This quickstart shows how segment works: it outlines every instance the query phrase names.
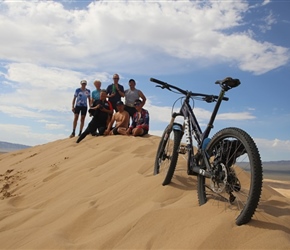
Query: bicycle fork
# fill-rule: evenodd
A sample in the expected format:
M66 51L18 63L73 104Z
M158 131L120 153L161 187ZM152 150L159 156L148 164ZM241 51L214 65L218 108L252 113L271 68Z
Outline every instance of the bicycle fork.
M183 135L185 133L186 138L186 142L188 154L188 174L191 175L195 173L198 174L202 175L208 178L212 178L212 174L206 169L210 169L210 164L205 150L203 149L200 150L201 153L202 161L205 164L202 166L198 166L196 163L196 156L194 156L192 144L192 140L191 136L189 123L188 119L185 119L183 126L179 123L175 123L175 118L180 115L182 114L178 113L173 113L168 128L169 131L174 130L178 130L182 132ZM200 153L197 153L197 155L200 155Z

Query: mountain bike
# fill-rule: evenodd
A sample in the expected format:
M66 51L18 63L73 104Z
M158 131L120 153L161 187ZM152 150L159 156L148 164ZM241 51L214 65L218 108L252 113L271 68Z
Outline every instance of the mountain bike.
M177 99L181 101L181 109L177 112L172 112L169 124L164 131L159 144L154 165L154 175L164 172L165 178L162 185L168 185L172 180L176 167L179 155L186 155L187 175L197 175L197 188L199 205L204 205L208 200L223 202L226 207L234 211L236 224L241 225L248 223L256 211L262 191L262 181L263 177L262 164L258 148L250 135L240 128L232 127L228 127L220 130L209 139L209 136L222 101L227 101L230 99L224 95L226 92L240 85L239 79L235 79L228 77L223 80L215 81L221 88L219 95L213 95L197 93L192 92L150 77L150 81L158 84L157 87L181 94L183 96ZM215 103L209 122L203 132L202 130L190 102L195 100L200 100L210 103ZM183 122L176 122L176 117L181 117ZM185 134L185 143L182 142L182 138ZM196 146L192 146L195 140Z

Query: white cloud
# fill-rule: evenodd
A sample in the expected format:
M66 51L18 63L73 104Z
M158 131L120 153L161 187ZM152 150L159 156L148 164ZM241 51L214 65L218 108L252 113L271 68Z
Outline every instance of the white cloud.
M204 2L182 1L166 1L162 2L142 1L94 1L84 10L65 10L60 2L48 1L24 1L17 4L7 1L3 1L0 10L1 23L0 27L1 37L0 53L3 60L19 62L26 62L63 68L93 69L97 70L101 68L105 71L115 68L119 71L142 72L152 70L164 72L164 68L173 68L180 71L185 70L183 66L197 59L207 64L230 62L243 70L261 74L285 64L289 58L289 53L286 48L253 40L245 27L245 32L236 32L232 29L243 24L243 15L249 8L248 4L243 1L226 2L208 1Z
M65 127L65 124L50 123L47 123L45 126L46 129L51 130L55 130L62 129L62 131Z
M242 112L238 113L228 113L218 114L217 116L217 120L247 120L255 119L256 117L250 113L248 112Z
M255 141L261 154L262 161L266 161L285 160L290 160L290 141L288 140L280 140L278 139L270 140L259 138L255 138ZM285 154L289 158L285 159Z
M272 1L268 0L264 0L262 4L262 5L266 5L270 3Z
M23 125L7 124L0 124L1 137L1 141L5 141L15 143L27 145L32 146L30 145L35 145L47 143L53 141L60 139L66 138L67 136L66 134L62 134L42 133L36 132L31 129L31 127ZM10 132L13 131L13 133Z
M37 110L29 110L22 107L19 107L11 105L1 105L0 103L0 112L10 115L12 117L24 118L22 117L31 118L36 118L38 119L46 117L46 118L48 117L44 114L37 112ZM13 100L13 97L12 99L9 100Z

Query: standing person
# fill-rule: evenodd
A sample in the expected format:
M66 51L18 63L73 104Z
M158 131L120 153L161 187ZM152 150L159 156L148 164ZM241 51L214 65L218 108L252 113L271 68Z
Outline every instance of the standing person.
M97 128L98 129L99 135L103 135L109 121L108 118L113 114L113 110L112 106L110 102L106 100L107 95L106 90L101 90L100 97L100 99L96 101L96 106L92 108L90 108L95 110L94 115L92 119L88 125L85 131L81 134L76 142L78 143L82 140L89 134L97 135L96 132Z
M116 105L117 102L120 101L121 101L121 97L124 97L124 89L122 85L118 83L119 81L119 76L118 74L114 74L113 77L113 83L107 87L107 92L109 100L111 103L113 107L116 112L118 111Z
M81 87L76 89L72 102L72 112L74 113L73 128L72 135L71 133L70 138L74 137L79 115L81 112L81 118L79 136L82 132L82 131L84 124L87 111L87 107L88 107L87 103L88 101L90 107L91 105L90 94L90 90L86 88L87 82L85 79L80 82L81 86Z
M94 83L94 87L95 85L96 89L92 91L92 102L91 100L92 106L96 106L93 104L98 100L100 99L101 87L101 81L99 80L95 80Z
M99 80L95 80L94 83L94 87L95 85L96 89L92 91L91 99L91 103L92 107L95 107L98 100L100 100L101 86L101 81ZM96 111L93 109L91 109L89 110L90 116L92 116L95 114L92 112Z
M128 112L124 110L124 104L122 101L118 101L116 104L116 106L118 110L113 116L104 134L106 135L110 134L111 135L117 135L119 134L126 135L126 131L128 127L130 117L129 116ZM112 127L115 122L115 125L112 129Z
M147 134L148 134L149 128L149 112L145 109L142 108L142 101L139 99L137 99L134 104L136 111L133 117L133 120L131 126L127 129L126 134L130 135L131 134L134 136L143 136Z
M133 115L135 114L136 110L134 104L136 99L142 98L141 107L141 108L145 105L146 99L142 91L135 88L136 84L135 80L134 79L130 79L128 83L130 88L126 90L125 91L125 109L129 114L132 120L133 120Z

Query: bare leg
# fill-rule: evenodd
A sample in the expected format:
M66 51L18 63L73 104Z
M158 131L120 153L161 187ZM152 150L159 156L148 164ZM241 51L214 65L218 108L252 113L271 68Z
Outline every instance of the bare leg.
M119 127L117 131L118 131L119 134L123 135L127 135L126 130L128 130L124 127Z
M135 136L139 136L143 134L144 132L142 128L134 128L132 131L132 135Z
M84 125L86 115L81 115L81 119L80 128L80 134L82 132Z
M74 137L75 135L75 130L76 128L79 115L78 114L74 114L73 126L73 130L71 136L70 134L70 138Z

